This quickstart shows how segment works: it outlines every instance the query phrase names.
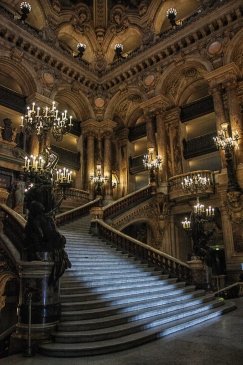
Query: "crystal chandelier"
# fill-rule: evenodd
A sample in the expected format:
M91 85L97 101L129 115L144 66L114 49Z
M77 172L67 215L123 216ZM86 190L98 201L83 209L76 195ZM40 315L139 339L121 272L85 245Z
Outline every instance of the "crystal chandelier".
M188 230L191 228L191 221L187 219L189 218L185 217L184 219L185 220L181 222L183 227L183 229Z
M20 7L20 9L22 14L20 20L24 22L27 18L28 15L31 11L31 5L27 2L23 1L25 2L21 2Z
M35 103L32 103L32 108L27 107L27 114L21 117L21 126L27 134L36 134L40 138L41 138L47 135L50 130L52 134L57 141L61 141L63 139L63 135L69 132L73 126L72 121L72 116L68 117L66 109L62 114L58 110L55 105L55 101L52 102L52 108L47 107L43 108L37 107L36 108Z
M177 10L174 8L169 8L166 13L166 15L170 22L172 26L172 27L176 27L177 24L176 23Z
M155 170L159 169L160 165L161 165L162 161L161 157L158 154L154 159L154 148L149 148L148 150L148 154L145 154L143 158L143 164L146 169L151 170Z
M103 176L101 172L101 164L99 161L96 166L96 174L94 175L90 175L90 181L95 183L102 184L103 184L108 181L108 177L107 176Z
M183 179L181 183L182 187L183 190L190 193L196 193L199 191L203 191L207 190L207 189L211 183L211 181L209 177L205 176L203 176L199 173L195 174L192 174L185 177Z
M218 136L214 137L213 138L217 148L222 150L226 150L231 151L236 147L238 147L238 141L240 137L238 131L235 131L232 136L229 135L228 130L228 123L222 123L221 125L222 129L218 132Z

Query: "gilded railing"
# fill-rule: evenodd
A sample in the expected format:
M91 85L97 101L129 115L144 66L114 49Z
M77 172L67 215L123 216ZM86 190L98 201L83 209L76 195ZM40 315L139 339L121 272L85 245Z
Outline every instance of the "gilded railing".
M167 274L173 277L177 277L178 279L187 283L191 283L192 281L191 271L188 265L175 258L160 251L131 237L126 235L115 229L110 226L103 221L98 219L91 220L91 232L96 235L103 238L114 245L120 250L127 252L143 261L145 261L150 265L161 270L162 273Z
M103 219L105 220L109 218L113 218L138 204L151 197L151 196L154 191L154 187L150 185L149 185L135 192L129 194L115 202L103 208Z
M55 221L58 226L65 224L75 219L88 214L90 213L91 208L98 206L100 201L100 198L98 198L94 200L76 208L72 209L68 211L57 215Z
M196 176L199 174L203 177L207 178L208 184L206 189L198 189L197 191L197 195L209 194L213 194L215 190L215 185L214 174L215 173L210 170L196 170L198 171L189 172L182 174L174 176L168 179L168 183L169 195L170 200L180 200L187 199L189 195L190 196L193 194L191 193L183 190L182 185L183 178Z

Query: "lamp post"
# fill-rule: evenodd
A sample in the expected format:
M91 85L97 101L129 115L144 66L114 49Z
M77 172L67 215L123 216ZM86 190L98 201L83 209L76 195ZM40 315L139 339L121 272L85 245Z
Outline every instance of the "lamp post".
M222 129L219 131L217 136L213 138L217 148L224 151L225 153L226 165L227 169L228 181L228 185L227 192L237 191L241 190L237 181L237 180L234 161L234 149L238 147L238 141L240 137L238 131L234 132L231 136L231 132L229 131L229 127L228 123L222 123L221 126Z
M152 147L148 149L148 153L144 155L143 160L143 164L146 169L149 170L150 182L150 183L154 183L156 180L156 173L159 169L161 165L162 161L161 157L158 155L154 157L154 147L153 149Z

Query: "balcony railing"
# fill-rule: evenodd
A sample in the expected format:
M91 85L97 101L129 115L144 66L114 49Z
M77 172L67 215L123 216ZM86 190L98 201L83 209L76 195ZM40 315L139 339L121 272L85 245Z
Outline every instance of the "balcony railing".
M217 151L217 149L213 139L216 135L216 131L212 133L208 134L197 137L187 141L183 140L183 148L184 146L183 152L184 158L187 159L205 154Z
M170 200L184 200L188 199L189 196L194 195L203 196L201 195L213 194L215 191L215 183L214 174L212 171L208 170L196 170L198 171L189 172L171 177L168 181L169 191L169 196ZM205 177L210 180L207 180L210 182L205 190L198 190L197 193L193 194L182 189L182 180L188 176L191 177L198 175L199 174L203 177Z
M103 219L105 220L109 218L113 218L119 215L138 204L147 199L150 198L153 192L153 187L150 185L130 194L109 205L108 206L103 208Z

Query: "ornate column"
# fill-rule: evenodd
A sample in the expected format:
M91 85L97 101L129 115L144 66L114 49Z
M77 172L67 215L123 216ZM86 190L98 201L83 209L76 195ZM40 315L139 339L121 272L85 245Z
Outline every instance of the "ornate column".
M118 138L119 152L118 160L119 172L119 183L120 181L119 190L119 196L124 196L128 193L129 175L129 166L128 145L128 139L129 129L125 128L120 131L119 132Z
M168 139L167 162L168 166L168 177L178 175L182 173L182 153L180 137L180 108L176 108L169 110L165 117L166 134L167 134L166 138Z
M88 190L90 186L90 175L94 175L95 171L94 150L95 136L97 132L98 134L98 129L97 122L94 120L90 119L85 121L81 124L82 129L82 133L83 137L87 139L87 144L86 155L85 157L83 153L82 159L83 167L85 164L86 168L84 172L84 179L83 186ZM86 162L85 160L86 157Z
M87 132L86 131L87 141L87 160L86 179L86 186L89 186L90 176L91 175L95 176L94 175L95 170L94 165L94 140L95 136L94 132L91 131Z
M153 124L152 115L150 112L147 111L144 113L145 117L146 124L147 142L147 148L154 148L155 150L156 146L155 133Z
M239 100L237 94L237 90L238 84L236 78L237 77L233 77L230 79L224 84L226 89L228 102L229 112L229 116L231 128L232 133L234 134L234 132L238 131L240 138L238 144L239 144L239 148L235 150L236 163L243 163L243 126L242 117Z
M112 190L111 186L112 182L112 170L111 157L112 153L111 148L111 132L109 131L105 131L103 135L104 137L104 176L108 178L108 180L106 184L106 188L105 199L109 200L110 199L112 198Z
M158 155L161 156L162 160L162 165L159 171L159 185L161 181L162 185L163 184L167 182L167 171L168 167L167 160L167 142L165 126L164 121L164 116L161 111L156 113L156 118L157 138L157 143Z

